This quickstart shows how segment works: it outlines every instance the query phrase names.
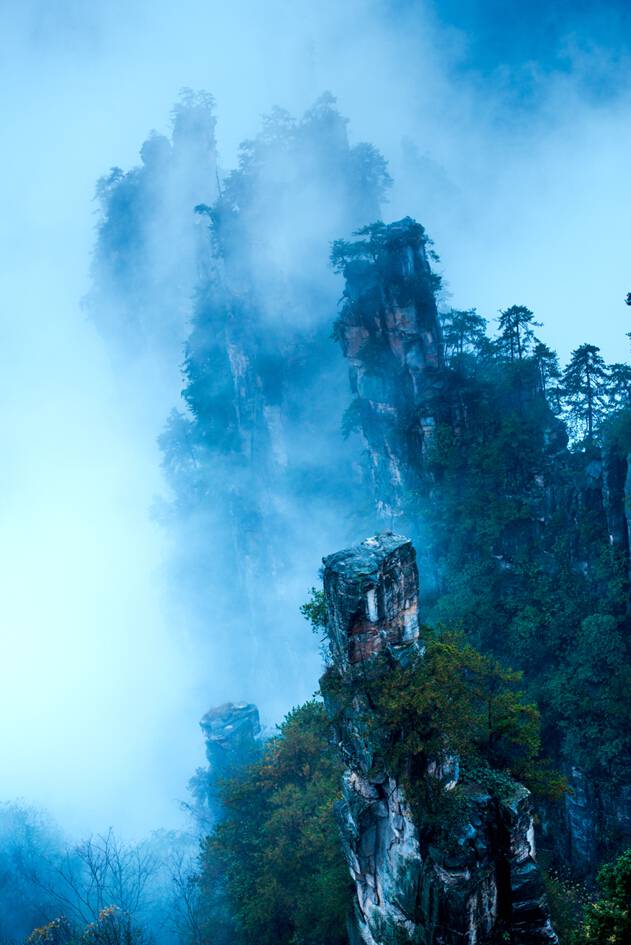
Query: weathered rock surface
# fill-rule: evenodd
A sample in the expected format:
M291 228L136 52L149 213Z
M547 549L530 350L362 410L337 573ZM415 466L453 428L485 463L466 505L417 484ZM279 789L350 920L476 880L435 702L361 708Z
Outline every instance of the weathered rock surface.
M199 723L205 738L206 754L210 769L216 777L221 776L233 768L248 762L256 751L261 730L258 708L254 705L245 703L226 703L207 712Z
M602 450L602 497L612 547L624 555L628 564L631 560L629 553L631 546L631 456L620 450L618 445L605 440Z
M348 363L353 403L349 419L365 440L368 476L375 506L385 520L397 519L400 527L419 535L418 515L406 521L406 501L429 500L436 507L441 501L443 484L434 467L432 443L440 445L440 435L460 454L459 482L447 487L465 492L481 471L467 457L467 444L476 440L476 406L457 371L445 365L444 347L435 302L436 278L431 271L429 245L423 228L408 218L387 226L369 228L341 260L347 287L336 332ZM504 390L505 402L495 404L498 411L514 407L510 397L517 396L520 408L531 407L541 415L543 442L535 467L517 492L496 495L498 501L515 502L522 511L495 533L488 548L477 549L509 580L517 562L527 560L549 575L559 567L557 540L562 532L576 573L584 575L596 598L606 593L601 565L605 543L626 566L628 589L631 585L631 458L625 439L604 430L602 447L593 444L585 453L569 451L566 428L547 406L536 373L515 392ZM569 770L573 758L558 757L555 762L566 771L574 791L547 819L557 855L579 872L594 874L603 858L610 858L620 846L631 844L630 785L616 787L581 774L577 782ZM438 598L447 591L453 575L436 555L426 554L419 545L425 588ZM351 646L350 663L366 654L362 631ZM441 547L448 562L449 534Z
M364 541L356 547L339 552L325 559L325 592L329 617L329 633L336 661L341 666L357 663L387 648L415 642L419 635L418 612L418 573L414 548L407 538L386 532Z
M513 796L500 802L475 784L465 785L468 815L447 846L433 845L430 835L412 814L401 786L384 771L375 770L376 760L366 727L354 725L352 710L338 723L340 746L347 763L338 815L348 864L356 889L356 930L364 945L392 945L409 942L419 945L484 945L505 931L514 945L552 945L558 941L550 922L544 891L535 859L533 820L529 791L517 784ZM417 613L418 581L414 548L407 539L386 532L325 559L324 581L333 659L338 671L348 673L356 662L387 651L394 660L403 660L411 648L420 648ZM444 783L445 791L454 788L457 778L457 765Z
M443 349L435 299L435 287L426 249L427 241L423 228L409 218L390 225L368 244L364 260L355 258L345 266L346 302L337 326L343 350L349 362L351 389L355 396L368 454L370 472L380 507L388 515L399 508L402 483L414 484L421 469L421 461L434 432L443 403L438 396L442 386Z
M210 709L199 722L205 739L205 748L208 766L198 770L189 783L189 787L195 802L192 811L198 821L206 828L212 827L220 815L221 807L217 791L217 781L231 776L240 768L253 762L258 755L261 744L261 728L258 709L255 705L246 703L228 703Z
M569 790L559 805L542 810L542 840L551 850L557 859L569 865L576 876L592 878L600 864L612 857L612 852L627 847L631 838L631 785L599 782L587 777L579 768L573 767L566 774Z

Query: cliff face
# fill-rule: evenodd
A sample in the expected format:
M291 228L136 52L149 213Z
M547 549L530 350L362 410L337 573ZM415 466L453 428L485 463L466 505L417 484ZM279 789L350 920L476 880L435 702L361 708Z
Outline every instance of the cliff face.
M611 546L620 552L626 560L628 572L631 577L631 570L629 570L631 541L631 455L622 450L617 443L605 440L602 450L601 490Z
M613 784L587 777L579 768L570 767L566 774L569 790L563 800L561 811L543 811L542 824L542 838L560 860L570 865L575 874L582 877L592 877L602 862L611 858L612 852L627 847L631 838L631 787L627 784Z
M226 676L239 676L256 699L265 697L270 679L273 687L290 685L302 672L304 652L297 629L306 561L314 560L321 533L339 535L350 507L356 508L350 444L340 442L338 409L346 381L343 364L325 328L307 330L301 323L294 298L288 301L283 318L272 319L243 278L241 287L229 264L222 261L198 298L198 314L187 346L185 399L191 416L174 413L162 438L165 466L177 496L174 520L178 535L178 570L190 584L190 605L207 640L207 626L214 626L212 663L225 668ZM304 528L305 517L320 522L320 533ZM295 702L303 690L298 684L287 696ZM246 635L246 646L234 644Z
M418 612L418 574L414 549L411 544L390 533L384 533L357 546L327 557L325 563L325 590L330 638L336 665L345 669L393 647L417 643L419 631Z
M445 402L440 396L443 386L443 352L435 298L435 279L429 265L426 236L422 227L409 219L388 226L371 228L365 246L365 252L338 261L346 276L345 302L335 330L349 363L351 388L356 399L354 409L367 445L370 474L379 506L386 515L399 510L402 484L414 485L422 471L422 462Z
M524 671L540 691L600 684L601 668L591 666L589 684L558 674L551 686L544 667L559 664L560 654L574 650L583 619L608 611L618 622L623 618L631 566L631 465L625 437L605 433L602 445L576 454L568 449L567 432L547 401L535 357L512 364L498 355L489 338L447 361L435 301L437 281L431 270L429 244L422 228L409 219L387 226L368 227L355 242L339 244L332 257L347 283L336 332L349 365L352 400L347 424L364 438L368 479L375 507L386 521L394 517L418 540L423 570L424 609L430 620L463 626L479 647ZM559 736L548 727L548 749L575 788L549 821L559 856L582 873L594 872L603 856L611 856L619 842L631 842L624 772L613 787L597 762L589 775L578 769L573 749L559 748ZM564 729L572 728L575 708L586 695L577 688L570 699L556 693ZM365 653L369 647L359 620L352 642ZM559 607L559 594L581 605ZM579 767L587 768L589 752L584 752ZM602 720L593 719L592 730L602 729ZM487 612L486 631L478 616ZM511 624L517 629L510 643Z
M406 491L426 493L434 488L440 500L440 453L446 446L461 453L460 475L474 477L481 472L469 463L467 455L472 436L485 434L475 426L488 419L482 409L500 412L516 411L520 417L535 416L542 441L535 465L520 485L531 525L506 541L518 554L520 541L545 539L545 525L560 515L567 516L569 532L581 511L590 512L608 534L610 545L629 561L631 526L631 463L628 453L613 439L605 437L601 450L594 449L583 465L570 461L567 434L546 403L538 371L521 363L517 366L521 375L510 392L506 386L501 395L483 376L492 354L480 355L481 369L468 376L461 371L463 362L447 365L435 296L440 280L431 270L428 238L421 226L408 218L389 225L380 224L361 232L365 239L341 244L333 259L345 278L344 299L335 332L349 365L350 388L354 398L347 423L364 437L374 501L383 515L401 514ZM578 564L589 566L579 557L586 549L574 548ZM437 443L438 433L449 436L448 443ZM502 555L501 540L492 551ZM496 398L490 405L484 402L487 397ZM506 482L507 491L517 483Z
M467 819L459 824L449 845L441 844L411 810L401 785L380 766L369 725L358 723L360 703L365 697L356 691L352 709L337 718L337 737L347 765L343 783L343 802L337 808L346 856L356 889L355 917L358 934L365 945L392 945L406 942L427 945L485 945L502 931L516 945L556 943L535 858L532 808L528 791L517 784L512 797L500 802L474 783L462 787L467 806ZM406 538L386 533L325 559L324 584L334 667L344 676L371 661L376 654L387 655L392 665L403 664L412 652L421 652L417 612L418 578L414 549ZM446 766L429 765L422 777L435 779L443 792L453 792L459 781L458 760L453 757ZM333 715L337 709L329 696L328 707Z
M140 149L141 164L126 172L116 168L98 182L96 194L100 205L97 239L92 262L92 286L85 300L86 310L114 355L124 363L129 359L144 357L156 362L162 373L177 366L191 311L191 299L196 282L198 266L208 249L206 235L191 210L197 204L210 202L216 198L217 164L214 109L211 95L184 90L172 113L172 132L170 138L152 133Z
M339 290L326 262L329 242L339 230L354 229L369 215L375 215L389 180L385 163L374 148L350 146L344 120L327 95L298 122L279 111L266 118L261 134L244 146L239 167L224 178L217 201L197 209L209 222L209 251L203 260L184 366L186 414L174 413L162 441L166 469L177 499L172 519L178 530L178 569L191 584L190 605L203 633L211 622L215 625L213 663L247 680L248 691L264 696L265 680L286 686L298 679L305 659L297 630L305 564L317 555L323 533L337 544L349 511L358 507L353 449L340 438L339 407L346 393L345 365L330 337L330 314ZM319 536L304 527L305 518L319 521ZM298 684L287 696L295 701L303 690ZM247 633L247 646L234 646Z

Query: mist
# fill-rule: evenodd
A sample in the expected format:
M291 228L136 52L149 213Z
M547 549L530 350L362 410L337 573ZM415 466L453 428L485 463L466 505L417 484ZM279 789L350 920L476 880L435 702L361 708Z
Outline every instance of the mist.
M352 142L371 141L386 157L394 182L384 219L415 216L433 237L445 280L444 302L492 317L513 302L528 305L545 325L541 336L565 358L584 339L600 345L607 360L620 360L626 348L624 295L628 289L629 242L626 215L631 189L627 165L631 139L628 51L621 43L624 5L585 5L579 16L563 3L543 39L536 6L517 32L492 4L298 3L160 3L20 3L4 2L0 16L4 127L1 247L3 299L2 360L2 619L4 650L0 671L3 798L19 797L48 809L71 834L107 828L111 824L133 836L183 822L178 803L203 752L197 722L207 708L226 699L257 699L267 725L316 688L318 645L297 613L279 618L295 641L295 675L280 692L263 671L255 688L240 674L238 658L215 666L199 638L214 631L178 604L169 569L172 540L151 509L168 499L157 441L171 408L179 406L185 325L167 357L147 354L125 363L114 355L80 305L90 286L90 260L95 238L94 184L111 167L132 168L149 130L169 133L169 111L183 87L208 90L215 97L219 164L224 171L236 165L239 142L254 135L275 104L301 116L326 89L336 96ZM315 583L320 559L353 525L303 521L310 561L303 554L286 580L292 609ZM271 248L283 266L310 281L320 272L332 301L342 292L326 263L292 253L301 233ZM307 249L325 244L330 232L323 219ZM327 214L316 193L304 213ZM274 664L273 645L260 665ZM528 96L516 94L528 74ZM235 631L250 618L236 614ZM472 23L483 42L471 43Z

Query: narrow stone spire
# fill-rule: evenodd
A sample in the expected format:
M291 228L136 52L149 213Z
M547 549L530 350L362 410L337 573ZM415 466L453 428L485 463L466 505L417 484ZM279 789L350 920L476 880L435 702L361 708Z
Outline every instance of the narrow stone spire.
M329 635L334 661L342 668L358 663L388 648L394 649L415 643L419 637L418 606L418 572L414 547L407 538L390 532L383 532L352 547L324 558L324 588L327 607Z
M387 762L380 737L380 719L369 690L397 668L395 661L371 666L377 673L352 672L353 668L385 651L402 664L421 649L418 615L418 573L414 548L408 538L386 531L324 559L324 585L332 663L322 680L324 697L345 766L342 782L342 800L335 806L344 850L355 891L353 940L364 945L388 945L395 942L421 942L425 945L490 945L508 936L514 945L558 945L535 856L532 800L525 786L509 780L501 797L494 795L472 775L459 776L457 759L452 756L411 770L406 785ZM445 799L445 817L450 810L449 831L437 829L434 810L423 801L429 778L433 796L441 789ZM334 683L344 677L347 697L342 699ZM449 804L446 799L457 798L461 813ZM414 811L406 793L417 797Z

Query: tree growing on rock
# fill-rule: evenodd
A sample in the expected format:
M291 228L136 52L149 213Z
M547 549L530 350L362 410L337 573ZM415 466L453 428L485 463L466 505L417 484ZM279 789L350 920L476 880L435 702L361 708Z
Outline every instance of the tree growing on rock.
M568 427L576 439L592 442L597 429L605 414L607 403L607 385L609 380L606 366L598 347L592 344L584 343L572 353L571 358L562 375L562 387Z
M529 355L535 342L534 327L540 327L541 323L535 321L533 312L524 305L514 305L501 312L498 321L499 334L497 340L497 348L501 356L512 363L516 361L520 362Z
M336 746L331 743L330 727L322 705L314 700L290 712L275 737L267 742L262 758L244 771L225 780L222 791L225 816L203 845L199 883L202 911L206 906L207 916L202 916L203 940L224 945L348 945L346 922L351 903L351 881L341 848L333 808L340 794L342 765Z
M627 407L631 405L631 366L624 363L613 363L608 366L609 380L608 390L609 402L613 408Z
M486 336L487 320L477 314L476 309L462 310L452 309L442 316L443 341L445 349L445 360L450 364L461 360L466 353L476 353Z
M559 389L558 385L561 375L558 356L549 346L537 339L532 354L536 367L541 391L545 395L557 406Z

